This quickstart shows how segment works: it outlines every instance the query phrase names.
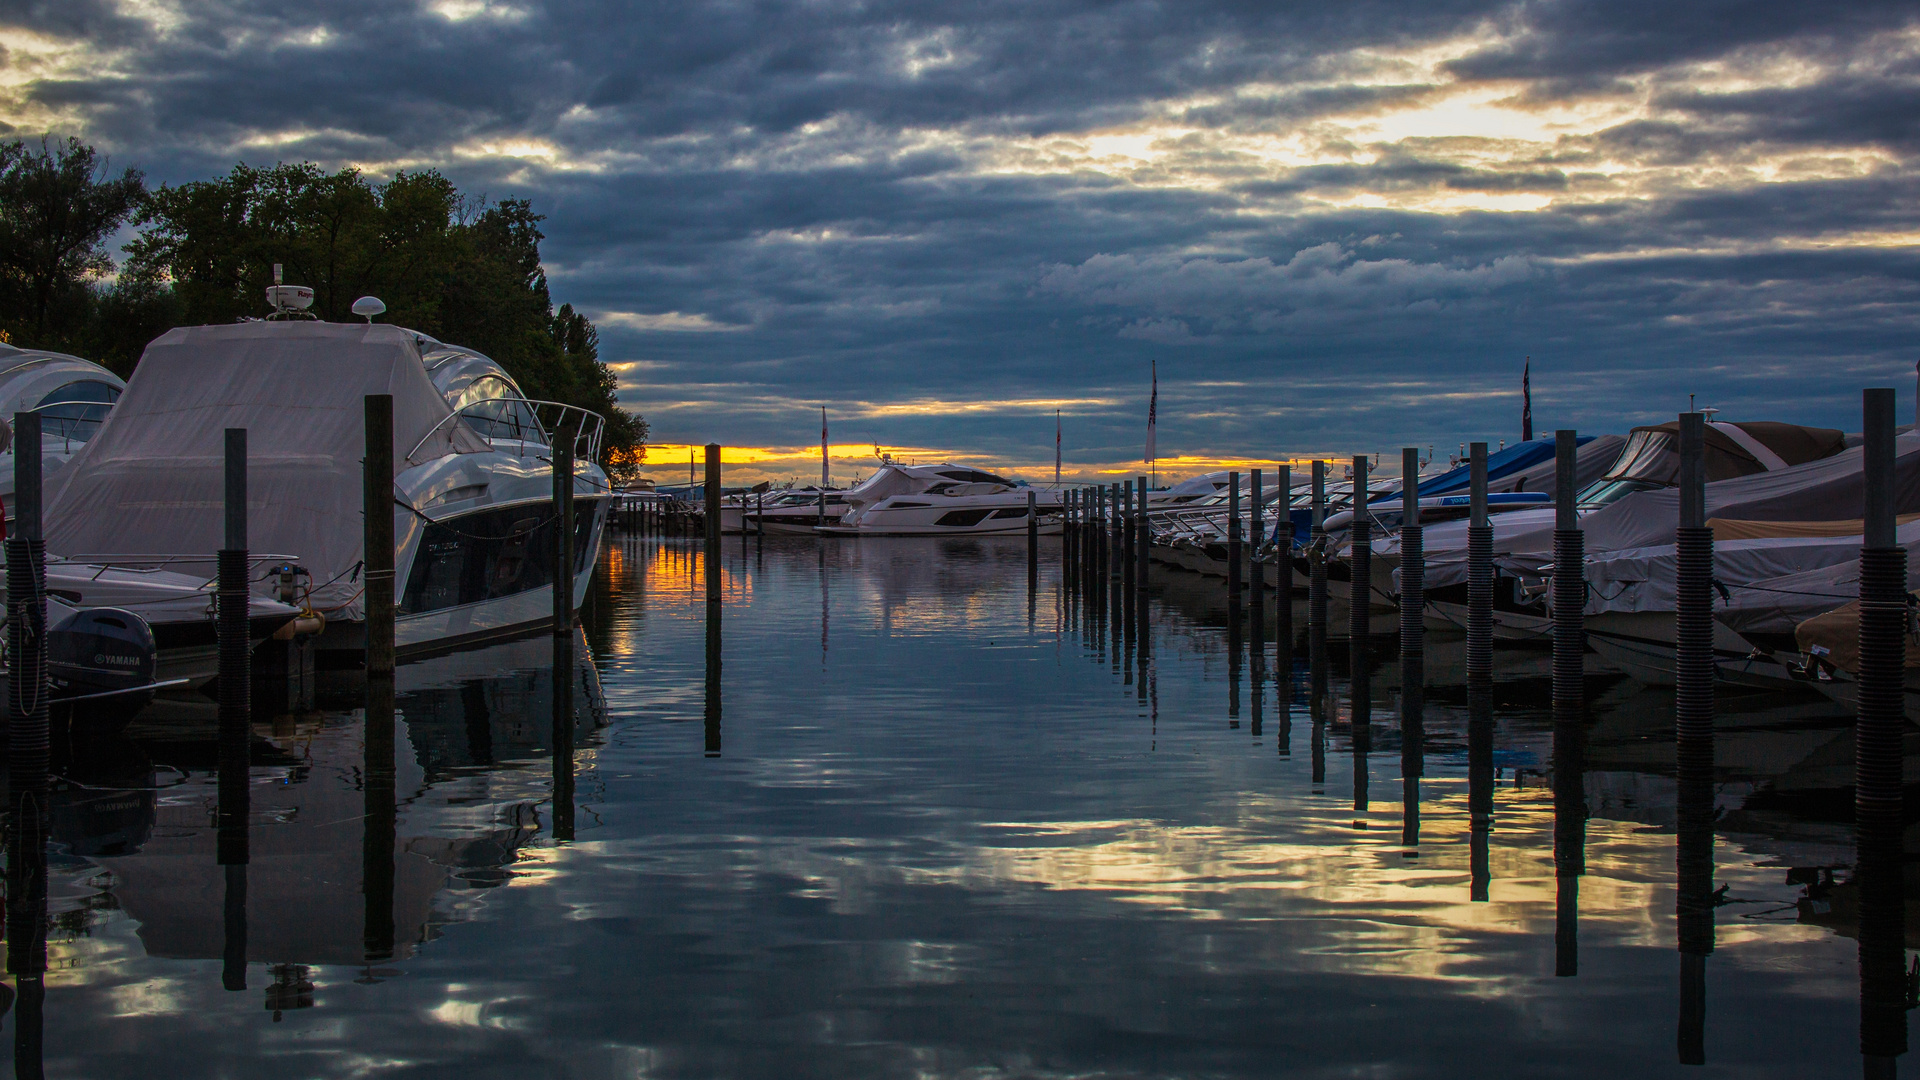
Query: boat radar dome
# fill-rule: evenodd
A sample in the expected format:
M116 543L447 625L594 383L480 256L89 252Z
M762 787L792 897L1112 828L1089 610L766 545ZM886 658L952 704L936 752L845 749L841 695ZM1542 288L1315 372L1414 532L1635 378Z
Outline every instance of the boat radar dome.
M310 287L282 285L277 284L267 288L266 293L269 304L273 307L275 314L283 315L304 311L310 307L314 299L314 292Z
M352 313L363 317L370 324L373 317L386 312L386 306L379 298L371 296L363 296L355 301L351 308Z

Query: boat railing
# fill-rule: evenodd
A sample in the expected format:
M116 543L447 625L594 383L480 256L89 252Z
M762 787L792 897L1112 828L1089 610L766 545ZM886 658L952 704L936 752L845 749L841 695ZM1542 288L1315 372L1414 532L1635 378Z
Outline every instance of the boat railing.
M605 418L596 412L561 402L522 398L490 398L470 403L450 413L425 434L406 455L407 462L417 464L415 456L423 446L445 427L457 421L487 441L490 449L497 449L496 442L515 442L523 448L528 445L553 446L556 433L570 433L575 460L598 461L605 428Z
M90 580L98 580L100 576L110 570L126 573L147 573L172 572L174 567L215 564L218 560L217 553L198 554L162 553L82 553L47 555L48 563L95 568ZM249 572L262 564L276 565L298 563L299 555L271 553L248 553ZM217 575L206 578L201 588L209 587L217 581Z
M70 412L77 408L111 403L77 401L63 401L44 404L27 411L40 414L42 440L59 439L63 444L63 452L71 455L76 445L83 445L98 433L106 417L69 415L59 410Z

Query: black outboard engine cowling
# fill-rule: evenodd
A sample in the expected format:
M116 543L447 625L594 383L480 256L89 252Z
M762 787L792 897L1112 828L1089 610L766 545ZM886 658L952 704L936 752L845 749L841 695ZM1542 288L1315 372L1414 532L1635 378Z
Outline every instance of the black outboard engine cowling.
M152 632L144 618L124 609L103 607L81 609L47 632L47 658L54 700L81 698L113 693L114 697L97 699L112 704L115 711L139 709L152 698L157 662L157 650Z

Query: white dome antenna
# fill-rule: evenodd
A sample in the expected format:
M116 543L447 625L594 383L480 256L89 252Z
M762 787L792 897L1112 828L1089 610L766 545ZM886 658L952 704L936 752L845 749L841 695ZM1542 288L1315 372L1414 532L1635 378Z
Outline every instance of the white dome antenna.
M266 292L268 303L272 306L275 315L284 317L296 312L305 312L314 302L314 292L310 287L293 285L276 285L267 288Z
M386 305L379 298L371 296L363 296L355 301L351 308L352 313L364 317L370 325L373 317L386 312Z

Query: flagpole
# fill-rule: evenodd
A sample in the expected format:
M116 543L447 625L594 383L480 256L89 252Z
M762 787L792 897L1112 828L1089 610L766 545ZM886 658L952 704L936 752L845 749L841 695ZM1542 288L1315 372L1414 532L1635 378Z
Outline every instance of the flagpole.
M1060 487L1061 474L1062 434L1060 409L1056 409L1056 452L1055 475L1054 481L1056 489Z

